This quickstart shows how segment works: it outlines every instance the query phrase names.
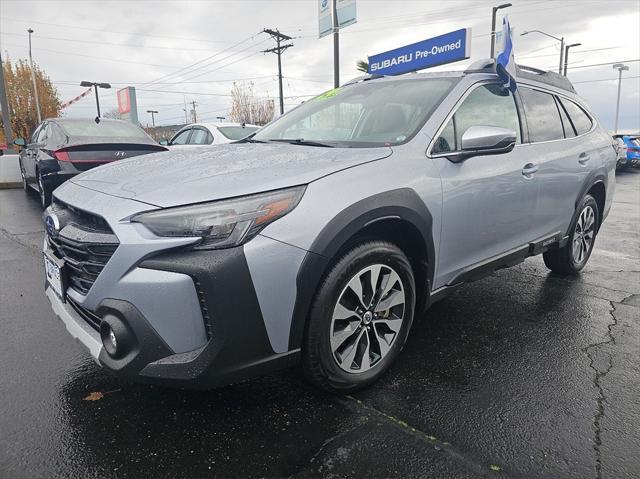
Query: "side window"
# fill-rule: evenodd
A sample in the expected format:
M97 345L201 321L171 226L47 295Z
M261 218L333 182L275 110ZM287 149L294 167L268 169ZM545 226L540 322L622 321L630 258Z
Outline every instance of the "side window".
M505 128L516 132L516 142L521 144L521 132L518 114L514 98L508 89L498 84L486 84L477 88L470 93L459 107L434 144L433 153L456 151L460 149L462 136L467 129L473 126L491 126Z
M207 136L206 144L210 144L209 145L213 143L214 139L213 135L209 132L208 131Z
M36 143L44 143L47 139L49 135L50 126L49 123L45 123L40 130L37 138Z
M432 151L434 153L439 153L452 152L456 150L454 119L451 118L435 142Z
M171 140L170 145L183 145L187 144L188 139L190 134L191 134L192 129L187 129L178 134L178 135Z
M563 125L565 138L572 138L576 136L576 133L572 123L569 118L565 110L558 97L555 97L560 114L562 123Z
M560 101L565 108L574 125L578 135L584 134L590 131L592 127L592 122L591 118L587 115L583 109L575 103L569 100L564 99Z
M194 128L191 136L189 140L189 144L196 145L205 145L206 143L207 136L207 132L203 129L198 128Z
M537 142L555 140L564 138L564 131L559 111L553 96L550 94L527 88L521 88L521 96L523 100L529 131L530 141Z
M33 133L29 141L30 144L36 143L37 141L38 136L43 128L43 124L41 124Z

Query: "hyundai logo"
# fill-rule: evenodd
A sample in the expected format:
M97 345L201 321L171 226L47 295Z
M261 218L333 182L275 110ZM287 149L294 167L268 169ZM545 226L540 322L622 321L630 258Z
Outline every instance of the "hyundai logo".
M55 213L49 213L45 218L45 224L46 230L49 236L53 237L57 236L60 229L60 224L59 219Z

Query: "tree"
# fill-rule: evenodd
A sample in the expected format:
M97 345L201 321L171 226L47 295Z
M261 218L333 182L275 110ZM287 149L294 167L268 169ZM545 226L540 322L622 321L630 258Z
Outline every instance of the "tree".
M368 73L369 63L363 60L359 60L356 62L356 66L357 70L366 73Z
M37 126L38 122L30 66L26 60L18 60L15 64L9 60L4 63L4 73L7 97L13 133L15 138L28 138ZM42 118L51 118L59 116L61 103L56 89L47 75L34 63L34 69ZM5 136L0 128L0 139Z
M247 123L259 125L264 125L272 120L275 112L275 105L273 100L268 98L257 98L254 91L254 86L253 82L245 83L244 82L238 83L234 82L231 92L232 98L232 104L229 118L233 121L239 123Z

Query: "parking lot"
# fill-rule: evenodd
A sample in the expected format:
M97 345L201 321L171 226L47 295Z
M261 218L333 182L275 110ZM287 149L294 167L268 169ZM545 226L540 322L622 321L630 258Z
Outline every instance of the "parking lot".
M124 383L102 371L56 320L43 293L41 210L36 199L19 190L0 190L0 431L0 477L173 477L232 476L356 477L379 476L410 477L640 477L640 320L640 170L619 173L614 206L598 238L592 259L581 276L569 279L551 276L539 257L472 284L439 303L415 323L402 356L381 381L351 397L339 397L320 392L305 383L299 371L292 370L210 392L181 391Z

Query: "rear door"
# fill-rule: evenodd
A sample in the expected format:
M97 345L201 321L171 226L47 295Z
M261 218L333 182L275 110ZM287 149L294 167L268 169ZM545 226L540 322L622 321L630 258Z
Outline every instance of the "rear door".
M435 288L440 287L453 282L467 271L479 267L483 263L506 255L513 250L526 246L531 237L531 226L534 221L537 195L537 182L535 172L524 174L523 170L531 163L529 146L521 143L522 134L516 102L511 92L501 84L489 83L474 87L463 99L434 142L430 155L440 170L443 192L442 230ZM517 147L509 153L472 157L455 164L447 158L449 153L459 150L463 133L471 126L495 126L514 130L517 134Z
M536 236L546 236L554 234L564 235L573 216L576 199L589 171L587 167L592 160L589 140L577 131L562 101L551 92L531 87L521 87L520 92L527 119L529 136L539 167L540 194L538 198L536 229ZM587 127L583 125L582 129L587 131L591 129L590 119Z

